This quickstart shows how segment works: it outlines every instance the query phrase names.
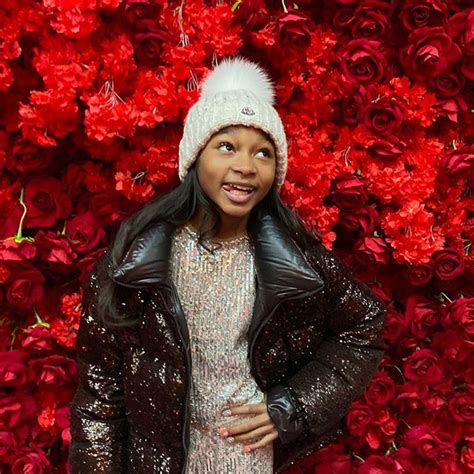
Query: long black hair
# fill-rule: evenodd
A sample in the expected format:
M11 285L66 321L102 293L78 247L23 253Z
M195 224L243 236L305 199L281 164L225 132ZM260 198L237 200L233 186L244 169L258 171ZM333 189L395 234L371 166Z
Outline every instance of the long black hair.
M203 192L198 180L195 162L183 180L175 189L153 199L142 208L122 222L104 258L99 259L97 266L97 274L100 284L97 296L97 310L99 317L104 324L110 327L125 327L134 325L136 321L131 316L119 313L119 287L110 277L111 271L121 263L130 245L137 236L147 228L159 222L168 222L177 227L184 225L193 217L199 208L202 215L198 243L207 250L213 251L206 246L206 241L216 236L220 228L221 219L217 205ZM267 194L252 210L249 217L249 224L255 217L256 213L263 210L272 215L281 226L302 249L315 241L321 242L321 235L314 229L308 230L299 216L282 202L277 190L274 184ZM120 291L124 292L121 286Z

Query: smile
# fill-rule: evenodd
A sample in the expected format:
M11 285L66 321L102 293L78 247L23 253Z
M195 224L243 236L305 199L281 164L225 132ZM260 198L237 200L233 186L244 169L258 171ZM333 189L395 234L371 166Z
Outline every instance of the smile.
M222 188L227 197L233 202L238 203L247 203L251 198L255 191L255 189L243 187L238 186L230 184L223 184Z

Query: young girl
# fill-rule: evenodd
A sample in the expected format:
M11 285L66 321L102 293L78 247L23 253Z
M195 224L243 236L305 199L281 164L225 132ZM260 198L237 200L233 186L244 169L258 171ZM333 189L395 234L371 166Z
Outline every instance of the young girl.
M80 383L72 405L70 462L73 473L278 473L336 438L342 433L343 418L353 400L362 394L376 369L385 348L381 336L386 306L366 285L354 278L346 265L339 261L278 197L287 169L287 145L282 121L273 106L274 90L269 77L258 65L239 57L222 61L204 81L199 101L189 110L179 148L179 176L182 182L176 189L150 203L123 223L111 247L95 266L86 289L77 344Z

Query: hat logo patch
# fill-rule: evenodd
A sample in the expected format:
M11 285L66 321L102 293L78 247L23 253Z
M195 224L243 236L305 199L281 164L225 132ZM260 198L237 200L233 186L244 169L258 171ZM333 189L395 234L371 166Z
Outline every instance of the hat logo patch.
M241 109L241 114L248 115L255 115L255 111L250 107L246 106Z

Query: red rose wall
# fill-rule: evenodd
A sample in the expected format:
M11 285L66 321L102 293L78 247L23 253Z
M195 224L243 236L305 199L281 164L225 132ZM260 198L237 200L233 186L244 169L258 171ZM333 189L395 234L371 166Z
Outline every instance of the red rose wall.
M474 13L470 0L382 1L241 0L236 2L135 0L3 0L0 9L0 441L0 471L18 473L68 472L69 406L78 381L73 349L81 312L82 287L94 262L102 254L121 221L156 195L177 186L177 154L185 113L198 97L197 84L223 56L238 54L260 62L276 81L278 104L289 142L289 170L281 197L322 234L326 246L338 254L390 306L385 329L386 355L364 395L354 402L345 419L346 435L337 442L302 461L291 473L473 473L474 465L474 277L471 241L474 236L474 129L473 125Z

